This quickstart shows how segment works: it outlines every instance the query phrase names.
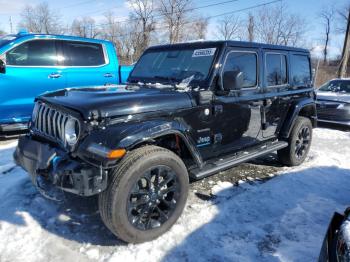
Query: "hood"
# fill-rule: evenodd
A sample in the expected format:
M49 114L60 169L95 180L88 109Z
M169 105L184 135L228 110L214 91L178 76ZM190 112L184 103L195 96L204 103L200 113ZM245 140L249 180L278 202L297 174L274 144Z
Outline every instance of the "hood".
M317 93L317 101L327 101L345 103L350 103L350 94L348 93L330 92L320 91L318 92Z
M69 89L65 89L45 94L37 99L56 105L62 106L80 112L84 119L90 117L99 118L112 117L149 112L160 111L164 111L168 112L173 110L189 108L192 106L190 96L185 92L179 92L175 90L147 87L134 87L128 88L125 86L105 86L101 87L77 88Z

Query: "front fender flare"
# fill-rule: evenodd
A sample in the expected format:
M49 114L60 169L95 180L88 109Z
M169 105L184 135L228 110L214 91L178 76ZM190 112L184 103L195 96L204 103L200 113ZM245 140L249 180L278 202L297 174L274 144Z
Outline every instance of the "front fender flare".
M185 144L191 154L197 165L202 166L203 161L192 139L189 134L189 128L183 123L179 121L159 120L148 120L150 121L138 122L133 122L121 123L114 125L108 126L104 129L99 129L91 131L86 137L79 148L79 151L84 152L92 142L110 149L123 148L127 150L131 150L141 144L152 142L157 138L171 134L178 135Z

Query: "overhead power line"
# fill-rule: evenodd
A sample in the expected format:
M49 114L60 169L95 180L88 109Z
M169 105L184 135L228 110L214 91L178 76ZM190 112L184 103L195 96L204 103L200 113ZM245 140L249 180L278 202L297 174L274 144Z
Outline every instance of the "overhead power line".
M235 10L233 11L222 13L216 15L208 16L207 19L210 19L228 15L240 12L246 11L273 4L280 2L282 2L282 0L275 0L273 1L267 2L240 9ZM132 34L142 33L141 31L139 32L135 32L123 34L113 35L107 35L109 36L121 38L128 36ZM182 24L190 24L194 23L199 22L199 20L195 20L193 21L189 21ZM166 29L170 26L164 26L156 28L156 30L165 29Z
M214 3L196 7L186 9L181 12L182 13L187 12L191 12L196 10L203 9L220 5L222 5L230 3L240 1L238 0L229 0L225 1ZM123 23L127 23L138 20L138 18L131 18L133 19L129 19L118 21L117 21L114 23L106 23L98 24L94 25L97 27L99 26L101 27L114 24ZM165 16L173 13L168 12L168 13L154 15L152 18L157 18ZM174 12L176 14L180 12Z

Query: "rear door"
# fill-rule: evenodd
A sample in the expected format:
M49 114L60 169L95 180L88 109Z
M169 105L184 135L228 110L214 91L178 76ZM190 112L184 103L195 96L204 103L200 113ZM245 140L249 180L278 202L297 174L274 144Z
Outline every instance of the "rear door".
M64 70L60 65L60 58L57 53L57 41L46 39L28 40L11 49L5 54L6 64L6 74L0 74L0 118L2 123L25 122L30 118L33 107L33 102L35 97L45 92L63 88L66 86L66 78Z
M288 52L277 50L264 50L264 78L266 98L265 97L263 108L264 122L262 134L265 139L276 137L278 129L283 122L288 110L290 99L290 94L283 95L283 92L288 91L290 88L288 73Z
M95 43L76 41L68 41L61 41L67 74L67 86L71 87L90 86L97 85L118 84L118 68L110 62L104 45L100 43Z

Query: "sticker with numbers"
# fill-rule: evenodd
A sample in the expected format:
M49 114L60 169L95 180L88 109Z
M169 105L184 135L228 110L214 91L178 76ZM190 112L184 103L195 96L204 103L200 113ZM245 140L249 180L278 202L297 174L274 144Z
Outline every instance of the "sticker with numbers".
M192 57L198 57L209 56L213 56L216 50L216 48L207 48L205 49L198 49L194 50Z

